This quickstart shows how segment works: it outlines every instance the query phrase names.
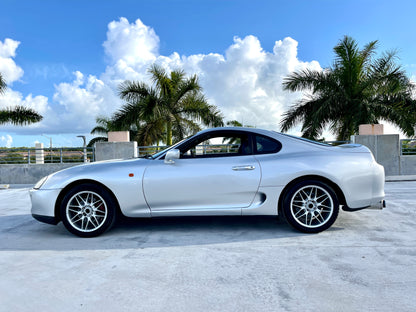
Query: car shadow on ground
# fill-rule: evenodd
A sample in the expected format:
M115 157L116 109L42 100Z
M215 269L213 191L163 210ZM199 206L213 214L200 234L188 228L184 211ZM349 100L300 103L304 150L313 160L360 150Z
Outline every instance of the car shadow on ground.
M98 237L92 238L80 238L69 233L61 222L56 226L41 223L35 220L29 215L0 216L0 231L2 239L0 241L0 250L89 250L110 249L157 248L228 243L296 237L307 235L294 230L282 219L274 216L226 217L211 216L203 217L142 218L138 219L121 218L110 231Z

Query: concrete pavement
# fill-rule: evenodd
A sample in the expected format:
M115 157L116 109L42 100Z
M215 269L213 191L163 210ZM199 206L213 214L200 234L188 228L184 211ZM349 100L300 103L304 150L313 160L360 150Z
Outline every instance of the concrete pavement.
M364 210L352 213L342 212L331 229L316 235L308 235L296 232L285 223L269 217L220 217L125 220L100 238L82 239L69 234L61 224L54 226L40 223L30 217L30 203L27 189L15 188L0 191L0 311L213 311L410 311L415 309L416 277L416 202L415 198L416 182L386 182L387 209L381 210Z

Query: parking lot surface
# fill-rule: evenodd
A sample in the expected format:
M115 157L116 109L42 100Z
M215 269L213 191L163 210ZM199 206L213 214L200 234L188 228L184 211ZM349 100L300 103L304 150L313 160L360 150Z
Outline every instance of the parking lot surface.
M416 181L386 183L387 208L383 210L364 210L351 213L342 211L332 228L320 234L309 235L296 232L283 221L272 217L217 217L122 220L109 232L97 238L83 239L69 234L61 224L54 226L40 223L31 218L28 188L0 189L0 311L403 311L414 311L416 288Z

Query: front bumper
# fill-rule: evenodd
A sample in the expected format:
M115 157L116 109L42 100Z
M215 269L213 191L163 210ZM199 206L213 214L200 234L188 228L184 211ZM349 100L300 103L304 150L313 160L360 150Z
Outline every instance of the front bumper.
M55 213L55 204L60 193L61 189L32 189L29 191L32 205L31 212L32 216L37 220L43 222L51 224L56 224L60 221L58 217Z
M55 225L59 223L59 219L58 219L55 217L46 216L34 214L32 214L32 217L37 220L44 223Z

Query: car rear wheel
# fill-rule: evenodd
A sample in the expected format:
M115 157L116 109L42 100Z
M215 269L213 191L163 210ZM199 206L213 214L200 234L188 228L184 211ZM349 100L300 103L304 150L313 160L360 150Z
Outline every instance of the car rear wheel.
M330 186L320 181L310 180L302 181L293 186L286 194L283 201L283 209L286 219L291 226L300 231L307 233L317 233L328 229L335 221L339 212L339 202L336 194Z
M108 193L108 192L98 185L87 183L89 184L81 184L74 187L65 195L61 203L60 210L62 221L67 230L76 235L83 237L94 237L99 235L110 229L114 223L116 215L116 205L113 199Z

